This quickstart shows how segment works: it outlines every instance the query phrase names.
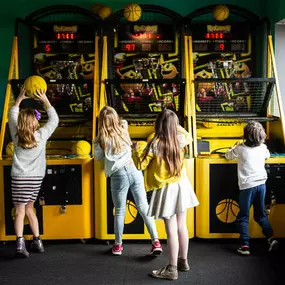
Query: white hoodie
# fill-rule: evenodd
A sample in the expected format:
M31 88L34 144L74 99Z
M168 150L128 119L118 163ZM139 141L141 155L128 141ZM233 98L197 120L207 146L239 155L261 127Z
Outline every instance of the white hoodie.
M128 164L128 163L133 161L132 158L131 146L126 144L122 139L122 144L124 145L123 150L119 153L115 154L113 153L113 149L111 143L108 144L107 147L106 151L102 150L102 149L98 143L95 144L95 150L94 155L96 160L104 160L104 166L106 177L109 177L117 171ZM128 125L127 121L123 120L122 119L122 123L125 128L128 129Z
M270 158L270 153L265 144L262 144L256 147L249 147L244 144L239 144L226 152L225 157L230 160L238 158L238 182L240 190L243 190L257 186L265 183L267 179L267 173L265 169L265 160Z

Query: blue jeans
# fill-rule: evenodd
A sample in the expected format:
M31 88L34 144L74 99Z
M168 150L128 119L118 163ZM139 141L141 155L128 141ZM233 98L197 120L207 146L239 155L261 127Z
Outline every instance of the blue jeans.
M111 176L111 188L112 198L115 209L115 220L114 224L115 240L115 244L122 244L122 236L124 228L124 222L126 210L126 203L128 191L130 190L132 194L137 208L144 221L145 224L152 239L153 240L158 238L158 236L155 223L153 218L147 216L147 212L149 207L146 194L143 175L141 171L138 171L134 164L130 163L125 166L116 172Z
M263 234L268 238L272 237L273 231L265 211L265 200L266 188L265 184L264 184L244 190L240 190L239 201L240 211L237 218L237 224L238 232L240 233L241 245L245 245L249 246L250 237L248 233L249 214L251 205L253 205L254 209L254 220L259 224L262 229Z

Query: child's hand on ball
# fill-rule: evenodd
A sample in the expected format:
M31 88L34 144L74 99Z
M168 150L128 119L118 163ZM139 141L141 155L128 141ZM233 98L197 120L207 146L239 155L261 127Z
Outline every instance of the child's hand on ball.
M19 95L16 100L15 105L17 106L21 105L20 104L23 100L29 98L25 95L26 93L26 89L23 87L20 91Z
M37 99L38 99L44 103L44 104L47 108L51 107L51 105L46 95L46 92L44 90L40 89L41 90L37 90L35 95Z

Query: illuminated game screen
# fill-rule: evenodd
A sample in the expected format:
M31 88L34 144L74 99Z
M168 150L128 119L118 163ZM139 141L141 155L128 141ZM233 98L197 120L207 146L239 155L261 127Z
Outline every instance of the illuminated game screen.
M64 119L64 118L72 120L75 119L83 119L92 120L93 110L93 102L92 98L93 90L93 82L87 82L80 84L47 84L48 88L46 93L49 100L51 104L56 110L60 118ZM42 115L44 119L46 115L45 108L39 100L29 99L23 100L22 107L25 108L33 108L38 110ZM18 95L23 84L12 84L13 92L15 99Z
M42 24L34 29L34 41L35 39L34 47L38 52L45 53L94 53L94 47L95 32L89 26L79 25L46 24Z
M175 25L139 24L125 24L118 27L116 36L118 40L115 44L112 64L114 73L113 75L114 81L108 92L109 100L121 116L133 116L137 115L141 117L154 116L164 108L169 108L177 113L181 111L184 97L184 82L181 77L181 53L180 34L175 29Z
M193 44L193 57L195 81L196 103L198 113L238 113L243 114L254 113L258 114L264 106L264 102L267 84L266 82L261 82L251 81L253 64L251 51L252 45L250 38L250 29L249 25L240 24L230 25L195 24L192 28ZM228 81L223 80L228 79Z
M70 25L54 24L42 24L34 31L33 60L33 67L34 73L44 78L48 83L47 95L51 103L57 111L60 117L73 117L92 118L93 100L93 84L95 60L94 52L95 48L94 41L95 37L94 28L86 26L69 24Z

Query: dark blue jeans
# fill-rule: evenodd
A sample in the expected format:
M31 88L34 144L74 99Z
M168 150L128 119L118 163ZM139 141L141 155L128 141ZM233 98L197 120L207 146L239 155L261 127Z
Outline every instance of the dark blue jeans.
M240 190L239 201L240 211L237 218L237 224L238 232L240 233L241 245L249 245L250 237L248 231L249 215L251 204L254 208L254 220L261 226L263 234L268 238L272 237L273 231L265 211L265 200L266 188L265 184L264 184L244 190Z

